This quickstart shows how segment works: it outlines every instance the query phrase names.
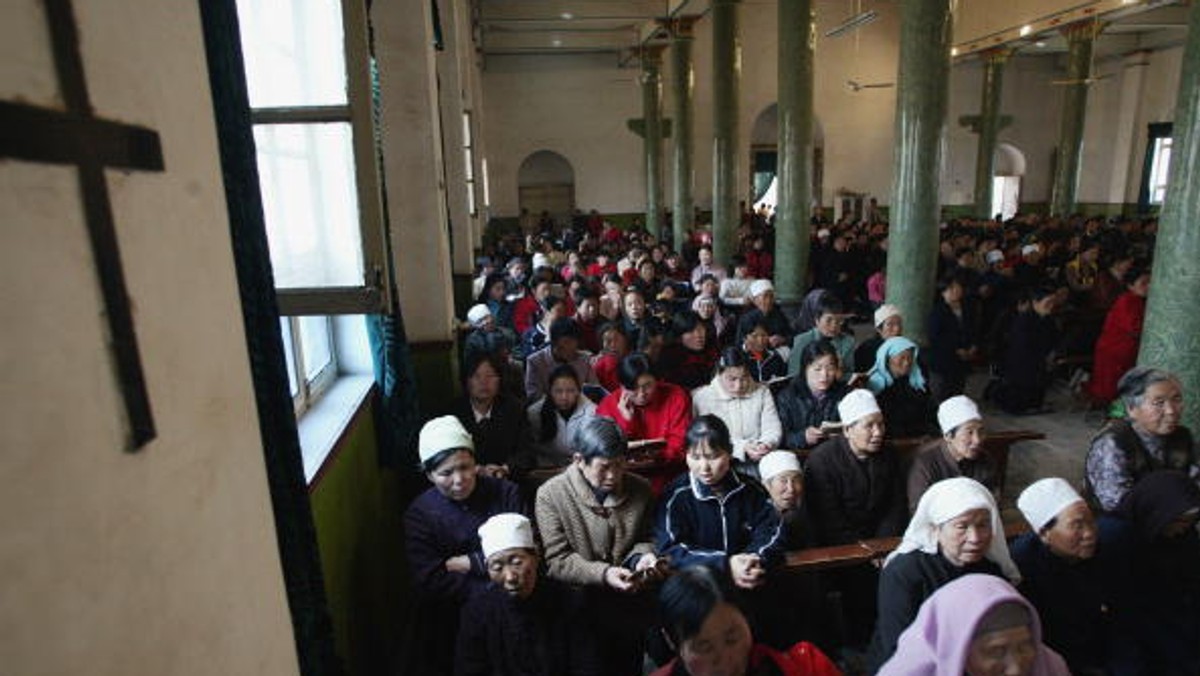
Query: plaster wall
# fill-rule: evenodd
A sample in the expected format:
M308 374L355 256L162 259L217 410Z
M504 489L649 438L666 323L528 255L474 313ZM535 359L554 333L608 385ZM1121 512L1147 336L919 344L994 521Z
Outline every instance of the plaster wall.
M876 195L885 204L891 189L893 124L895 89L874 89L851 93L846 86L847 79L862 82L895 82L898 49L899 19L895 3L863 2L863 9L876 9L882 18L858 31L836 38L825 38L824 33L846 19L846 3L819 1L815 3L817 20L817 39L815 47L814 106L817 127L822 131L825 159L822 204L831 205L839 189ZM739 144L742 149L737 176L747 198L750 192L750 149L755 120L777 100L778 76L777 3L769 1L745 1L741 6L742 79L739 100ZM698 205L708 209L712 199L712 54L711 21L706 17L695 26L695 198ZM675 77L667 68L666 78ZM666 106L670 106L669 89Z
M562 153L575 167L578 206L610 212L637 212L645 208L640 138L625 129L625 120L642 116L637 68L617 69L612 57L490 57L483 78L488 104L485 130L492 178L493 216L516 216L516 173L521 161L534 150L547 149ZM878 11L880 19L840 37L826 38L825 33L848 17L845 2L818 0L814 110L824 152L823 206L833 205L839 191L865 193L888 205L892 188L895 88L850 91L845 82L878 83L896 81L900 16L898 3L864 0L861 9ZM1122 57L1097 60L1097 73L1115 72L1114 78L1094 84L1090 94L1079 199L1082 203L1136 201L1147 123L1172 119L1182 48L1172 47L1152 52L1131 136L1127 182L1113 176L1114 144L1130 117L1120 114ZM1022 179L1021 203L1044 203L1049 201L1063 92L1049 82L1063 77L1062 55L1021 54L1010 59L1005 69L1001 112L1014 118L999 134L998 142L1012 144L1025 155L1027 170ZM742 78L739 100L739 184L750 192L750 149L755 120L777 100L777 6L773 0L745 0L741 5ZM977 135L959 124L960 116L979 114L982 65L978 58L956 60L952 68L940 196L944 205L972 204ZM712 197L712 23L706 15L696 24L693 52L695 77L694 194L698 207L709 209ZM1077 0L1016 0L1002 9L976 2L960 15L959 28L977 35L1066 9ZM664 58L664 111L671 111L671 59ZM666 161L664 185L671 186L671 162ZM670 158L676 138L665 142L665 158ZM956 35L955 43L971 36Z
M542 149L561 154L574 168L576 207L604 212L631 212L645 209L641 138L626 127L626 120L641 117L641 98L637 68L618 69L615 55L561 56L488 56L482 78L486 112L482 125L486 140L492 216L509 217L518 215L518 170L527 156Z
M1016 56L1005 65L1000 114L1012 116L1011 124L999 131L998 142L1011 144L1026 156L1026 172L1022 179L1021 203L1043 203L1049 199L1052 176L1052 156L1057 143L1058 125L1062 104L1062 95L1059 89L1050 85L1049 81L1062 76L1053 56ZM974 200L973 188L978 135L960 123L960 117L978 115L980 110L983 64L978 58L956 62L951 70L950 95L950 111L946 136L947 150L941 181L942 204L957 205L973 204Z
M277 548L240 313L197 2L75 0L74 7L91 101L99 117L147 126L160 134L166 170L162 173L107 171L107 183L158 437L136 454L126 453L127 425L114 370L102 301L73 167L0 160L0 322L5 328L0 347L0 484L0 571L0 648L4 672L26 676L69 674L296 674L298 666ZM61 108L42 2L13 0L0 4L0 98Z

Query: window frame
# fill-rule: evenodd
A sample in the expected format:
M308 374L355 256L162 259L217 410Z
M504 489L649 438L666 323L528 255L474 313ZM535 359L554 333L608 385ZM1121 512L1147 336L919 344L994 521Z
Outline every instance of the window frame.
M1138 198L1138 212L1143 213L1149 212L1155 207L1160 207L1162 202L1152 202L1153 190L1151 182L1154 166L1155 152L1159 139L1172 137L1173 124L1169 122L1163 123L1152 123L1148 124L1147 142L1145 150L1142 175ZM1169 182L1170 170L1168 165L1165 179Z
M276 289L281 315L378 314L388 307L387 289L384 280L388 265L383 224L382 190L373 115L373 94L367 16L364 3L354 0L341 0L347 91L347 102L342 105L283 106L251 108L251 125L350 123L363 265L362 285Z
M389 264L385 237L381 174L374 117L374 95L367 9L362 0L340 0L346 85L346 102L342 104L250 107L251 129L264 125L310 125L347 122L350 127L363 275L361 285L290 288L275 288L282 330L286 326L291 347L289 368L295 373L297 390L292 396L294 413L298 419L315 405L343 373L338 354L335 316L385 313L390 303L386 281ZM328 340L331 360L311 378L306 377L305 350L299 321L305 317L321 317Z

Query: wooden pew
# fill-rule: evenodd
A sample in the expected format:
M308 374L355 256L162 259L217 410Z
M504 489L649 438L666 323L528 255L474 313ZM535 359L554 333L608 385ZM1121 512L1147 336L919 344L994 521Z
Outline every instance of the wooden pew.
M788 552L785 556L784 571L800 573L835 568L848 567L883 559L898 547L902 539L898 536L863 540L852 544L813 548ZM1004 536L1009 541L1029 531L1028 524L1023 520L1005 524Z

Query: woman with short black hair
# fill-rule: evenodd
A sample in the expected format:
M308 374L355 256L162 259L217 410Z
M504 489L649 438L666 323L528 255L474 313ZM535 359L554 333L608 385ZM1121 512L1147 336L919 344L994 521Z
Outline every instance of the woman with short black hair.
M664 584L659 596L664 636L678 656L651 676L699 676L709 674L738 674L742 675L777 674L784 676L833 676L842 673L816 646L806 642L797 643L784 653L754 641L748 621L736 602L734 592L721 577L702 565L680 570Z
M685 451L685 435L692 418L690 397L686 391L674 384L660 380L652 369L649 358L644 353L633 353L621 360L616 373L621 387L606 396L597 407L597 414L614 419L630 441L662 439L664 446L658 455L659 467L647 472L657 493L682 468Z

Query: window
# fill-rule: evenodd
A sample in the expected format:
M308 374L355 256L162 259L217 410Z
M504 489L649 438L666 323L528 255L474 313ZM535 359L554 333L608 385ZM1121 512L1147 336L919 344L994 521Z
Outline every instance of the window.
M1160 206L1165 199L1169 177L1170 161L1172 146L1172 123L1152 123L1148 125L1148 131L1141 183L1138 198L1139 212L1148 212L1154 206Z
M345 330L336 317L379 312L385 305L381 281L386 263L375 138L372 126L372 89L365 6L360 0L237 0L261 191L292 396L298 417L308 410L347 368Z
M472 217L477 215L476 196L476 182L474 168L474 152L471 119L471 111L463 111L463 120L464 158L468 208L469 213Z
M1152 144L1151 157L1151 165L1149 183L1149 204L1162 204L1166 193L1172 144L1172 138L1168 136L1154 139Z

